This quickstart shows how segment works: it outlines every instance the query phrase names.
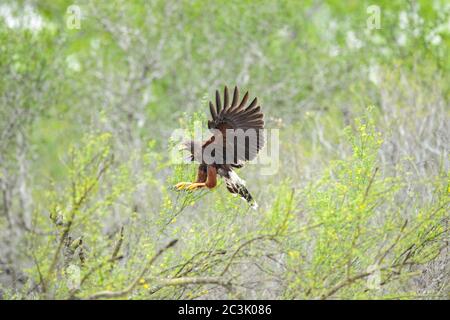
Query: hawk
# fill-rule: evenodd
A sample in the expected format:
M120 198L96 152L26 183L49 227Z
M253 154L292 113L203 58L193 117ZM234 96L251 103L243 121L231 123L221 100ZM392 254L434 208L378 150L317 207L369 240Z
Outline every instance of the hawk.
M215 106L210 100L209 105L212 120L208 120L208 127L212 132L212 137L202 142L191 140L183 143L183 149L190 152L189 160L199 163L196 182L181 182L174 185L175 189L192 191L202 188L214 188L217 183L217 176L222 177L229 192L236 196L239 196L249 203L255 210L258 206L245 186L245 181L240 178L233 169L243 167L245 163L255 158L265 142L263 134L264 124L264 117L256 97L247 105L249 95L247 91L240 101L239 96L239 89L235 87L231 101L229 95L228 89L225 85L222 104L220 93L216 89Z

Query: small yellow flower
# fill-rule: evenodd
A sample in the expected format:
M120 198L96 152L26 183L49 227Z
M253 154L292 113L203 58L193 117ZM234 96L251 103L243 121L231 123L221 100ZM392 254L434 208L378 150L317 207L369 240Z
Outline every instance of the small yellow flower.
M293 259L298 259L300 255L298 251L295 251L293 250L288 252L289 257L291 257Z
M144 289L149 289L149 286L146 282L143 286Z
M139 281L139 284L143 284L142 285L146 283L145 279L141 278Z

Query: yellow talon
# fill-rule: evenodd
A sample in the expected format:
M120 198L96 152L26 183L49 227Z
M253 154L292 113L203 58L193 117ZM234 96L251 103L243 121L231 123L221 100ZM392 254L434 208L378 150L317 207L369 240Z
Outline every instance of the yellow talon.
M203 183L194 183L190 185L187 188L188 191L193 191L200 188L204 187L205 184Z
M180 182L178 183L173 187L178 190L182 190L187 188L191 186L193 184L189 182Z

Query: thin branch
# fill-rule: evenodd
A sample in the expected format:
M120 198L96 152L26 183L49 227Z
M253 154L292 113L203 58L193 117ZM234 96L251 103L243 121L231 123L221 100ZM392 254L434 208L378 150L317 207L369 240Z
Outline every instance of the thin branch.
M193 284L214 284L219 285L225 288L230 292L232 288L231 282L227 281L220 277L179 277L181 278L165 279L149 279L149 281L156 282L160 287L167 286L183 286Z
M159 256L160 256L167 250L172 247L176 244L178 240L173 240L167 245L158 251L147 263L139 274L132 282L129 286L122 290L118 291L103 291L93 294L86 299L92 300L108 298L116 298L124 296L130 293L137 286L139 282L148 272L150 268Z
M235 251L232 255L230 259L227 264L223 270L220 275L223 276L229 269L233 261L236 256L243 248L256 241L260 240L269 239L273 239L274 237L274 235L262 235L248 240L241 244Z

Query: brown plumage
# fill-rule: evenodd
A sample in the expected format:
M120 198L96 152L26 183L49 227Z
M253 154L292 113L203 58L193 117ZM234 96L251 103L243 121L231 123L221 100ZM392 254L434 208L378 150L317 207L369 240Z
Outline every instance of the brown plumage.
M196 183L180 182L175 187L179 190L193 190L204 187L215 188L218 175L224 178L228 190L232 193L240 196L256 208L256 203L246 188L243 180L238 177L232 168L241 168L245 162L255 159L265 142L263 133L264 123L264 117L256 97L247 105L249 94L245 93L241 101L239 103L239 90L235 86L231 100L227 86L224 87L223 104L219 90L215 94L215 104L209 102L211 118L208 122L208 127L213 133L212 137L201 143L189 141L185 144L185 148L190 151L191 160L200 163Z

